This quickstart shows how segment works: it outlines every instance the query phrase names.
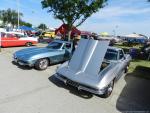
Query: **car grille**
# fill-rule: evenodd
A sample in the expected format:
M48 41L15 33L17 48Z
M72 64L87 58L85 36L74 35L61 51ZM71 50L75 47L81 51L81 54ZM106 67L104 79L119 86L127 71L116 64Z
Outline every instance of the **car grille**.
M79 83L71 80L66 77L62 76L64 75L59 74L60 77L66 80L66 84L70 85L77 88L80 86L85 87L89 89L91 89L97 91L99 90L92 87L85 85Z
M73 81L68 79L67 81L67 85L68 84L75 87L79 87L79 83Z

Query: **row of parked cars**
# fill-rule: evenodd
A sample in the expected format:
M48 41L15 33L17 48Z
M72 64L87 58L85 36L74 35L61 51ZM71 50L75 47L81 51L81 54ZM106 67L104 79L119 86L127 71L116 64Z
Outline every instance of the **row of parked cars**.
M114 47L110 47L109 45L109 41L100 41L92 39L81 39L79 42L78 47L77 47L74 52L73 42L58 40L54 40L51 42L45 47L36 47L24 49L17 51L13 54L13 61L19 65L26 66L35 67L35 68L40 70L44 70L49 66L52 64L64 63L60 66L59 66L54 76L59 80L63 82L67 85L70 85L78 89L78 90L82 90L87 91L94 94L103 96L104 97L108 97L111 93L113 89L114 84L123 74L127 72L130 62L131 58L130 55L124 53L122 49Z

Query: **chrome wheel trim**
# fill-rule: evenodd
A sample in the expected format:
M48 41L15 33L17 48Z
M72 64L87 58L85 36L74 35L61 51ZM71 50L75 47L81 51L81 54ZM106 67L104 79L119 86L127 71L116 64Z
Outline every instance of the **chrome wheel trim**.
M41 69L45 69L47 67L48 63L49 62L45 59L44 59L39 62L39 66Z

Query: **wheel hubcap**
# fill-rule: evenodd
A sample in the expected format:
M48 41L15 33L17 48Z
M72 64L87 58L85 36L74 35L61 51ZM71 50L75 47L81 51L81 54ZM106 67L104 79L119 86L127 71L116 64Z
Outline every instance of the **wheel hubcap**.
M44 60L43 60L39 63L39 67L42 69L45 69L47 67L48 63L46 59Z

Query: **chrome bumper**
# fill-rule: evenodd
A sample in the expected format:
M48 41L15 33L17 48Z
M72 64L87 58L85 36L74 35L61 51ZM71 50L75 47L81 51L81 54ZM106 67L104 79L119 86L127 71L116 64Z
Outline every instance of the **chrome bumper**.
M78 90L82 90L92 93L99 95L101 95L105 93L105 90L101 90L93 88L91 88L89 87L76 82L63 77L60 75L56 73L54 76L61 81L65 83L63 84L70 85L77 88ZM74 83L69 82L71 81Z

